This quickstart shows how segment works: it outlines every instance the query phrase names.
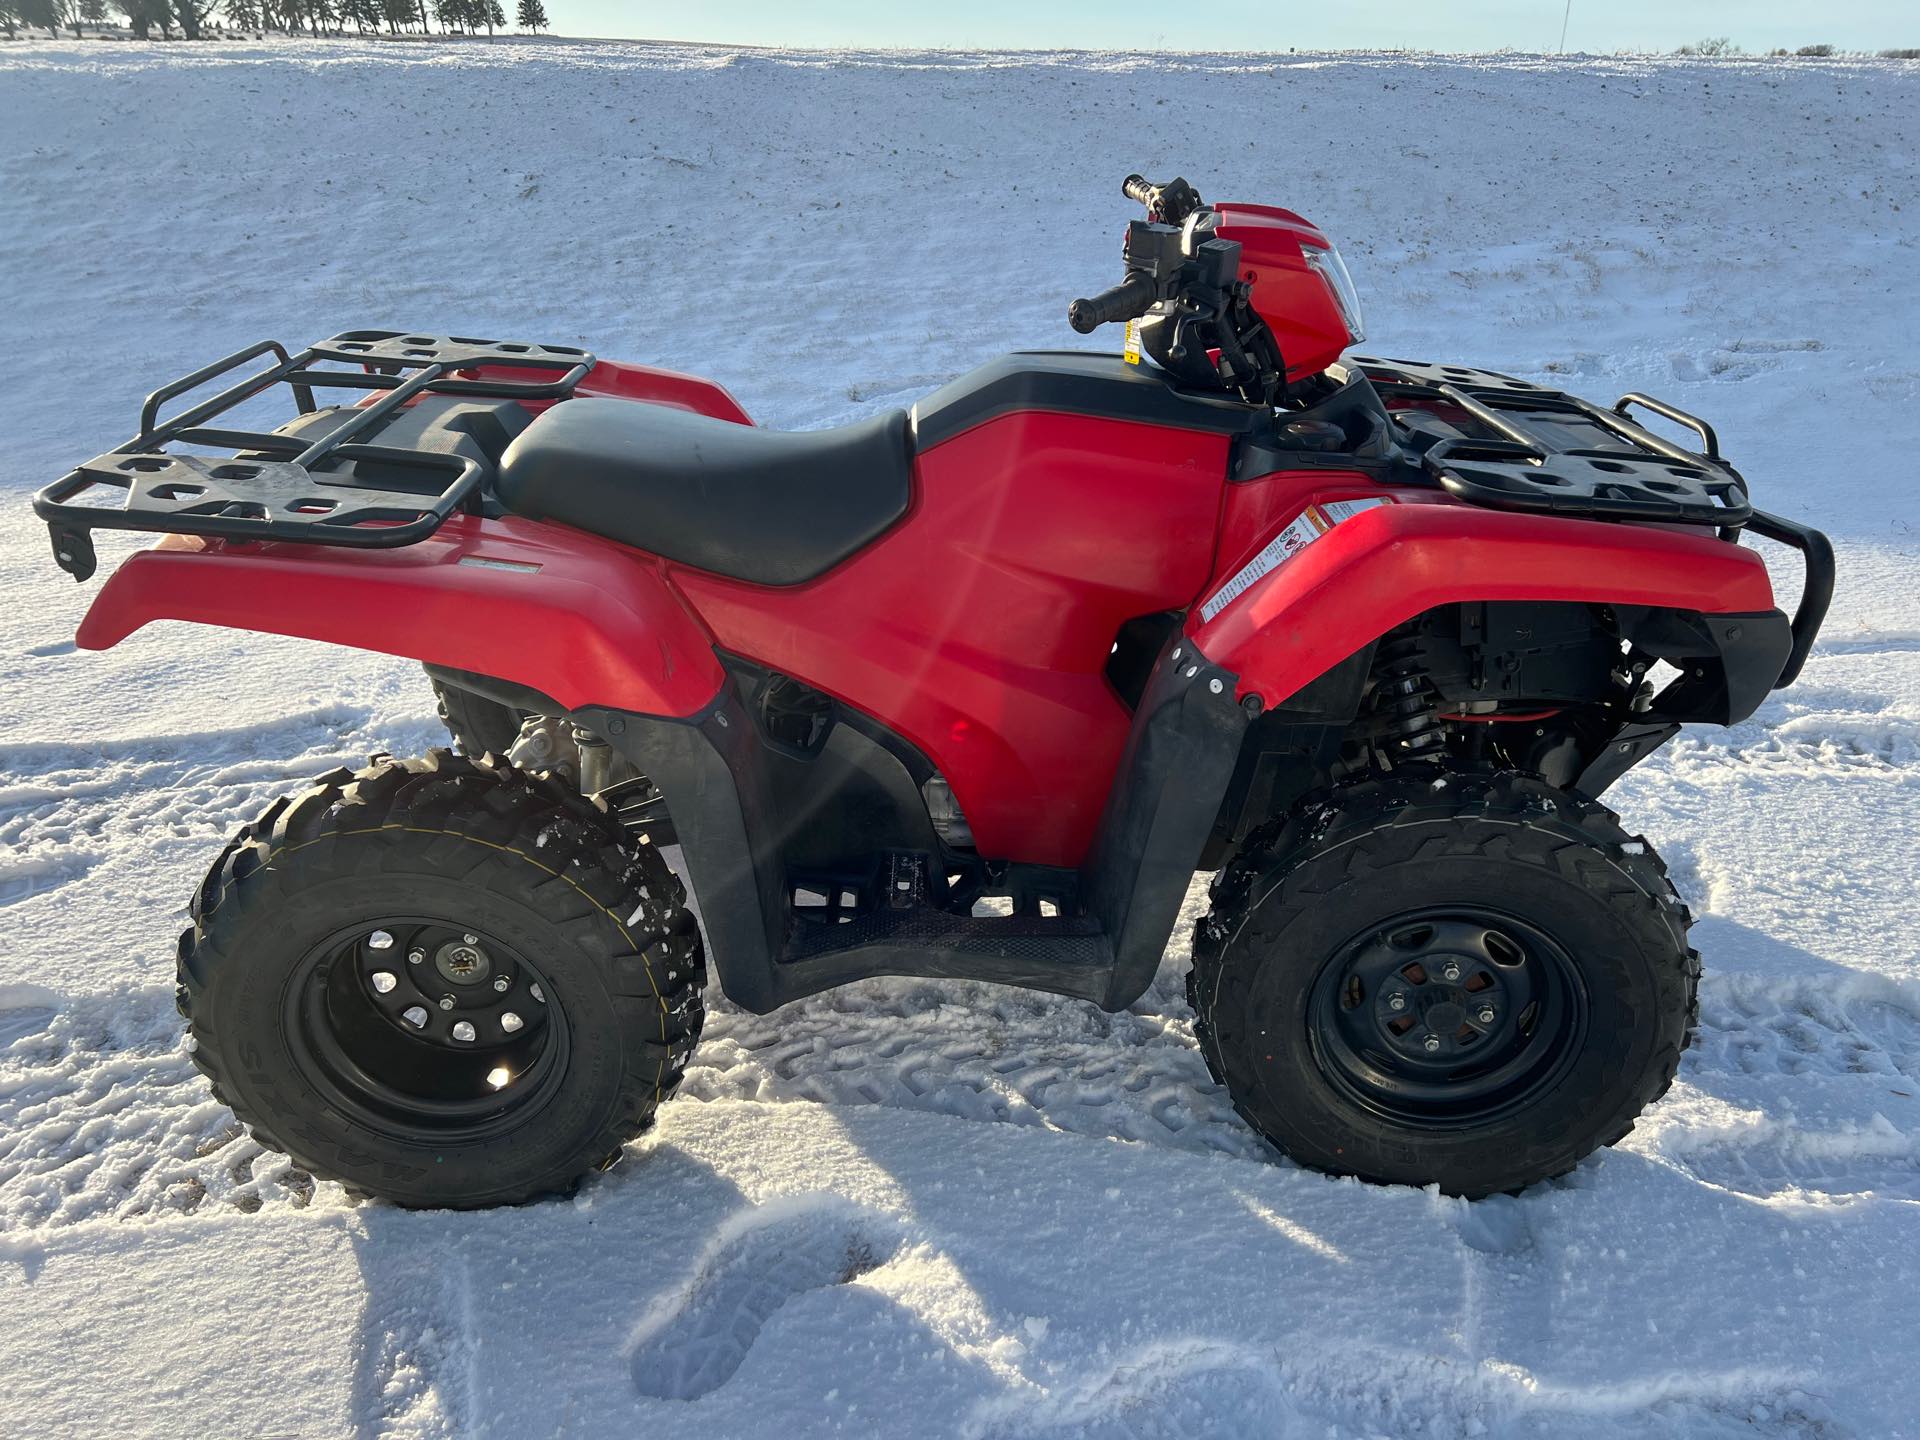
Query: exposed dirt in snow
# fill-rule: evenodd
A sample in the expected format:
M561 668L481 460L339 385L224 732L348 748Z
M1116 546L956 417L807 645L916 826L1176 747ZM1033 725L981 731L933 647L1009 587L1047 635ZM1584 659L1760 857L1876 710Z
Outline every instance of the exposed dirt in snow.
M1920 1207L1920 500L1917 496L1920 65L1289 57L791 55L616 44L136 46L86 43L0 49L0 378L9 438L0 469L0 1243L0 1430L24 1434L758 1435L1885 1436L1914 1433L1920 1386L1896 1352L1920 1322L1910 1258ZM243 1135L181 1053L170 975L186 895L227 834L279 792L336 764L437 739L426 686L408 665L289 642L163 627L99 656L70 644L89 594L54 571L23 497L74 459L120 439L153 384L270 333L293 343L359 324L521 335L714 374L769 424L822 425L903 403L998 350L1069 343L1064 301L1114 279L1120 175L1184 172L1211 195L1296 205L1339 237L1369 303L1370 351L1499 367L1594 395L1646 388L1711 417L1768 508L1821 522L1841 550L1835 615L1800 684L1730 731L1690 731L1609 797L1673 862L1707 965L1700 1038L1671 1093L1624 1143L1554 1185L1476 1205L1328 1180L1275 1161L1238 1122L1193 1050L1179 938L1150 993L1125 1015L966 984L871 983L757 1018L718 1004L682 1094L623 1164L567 1202L458 1218L352 1204Z

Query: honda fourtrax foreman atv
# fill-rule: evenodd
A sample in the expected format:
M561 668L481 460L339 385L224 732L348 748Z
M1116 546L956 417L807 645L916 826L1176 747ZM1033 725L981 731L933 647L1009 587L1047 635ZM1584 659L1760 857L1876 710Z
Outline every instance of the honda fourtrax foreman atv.
M1687 723L1733 724L1799 673L1829 602L1834 562L1823 535L1756 510L1707 423L1638 394L1610 408L1481 369L1348 355L1362 328L1349 275L1324 233L1284 208L1204 204L1189 184L1129 178L1124 281L1068 311L1076 331L1124 321L1126 353L1026 352L993 361L900 411L823 432L769 433L713 382L555 346L360 329L295 352L265 341L155 391L133 436L37 496L60 566L87 579L101 527L165 532L114 571L79 628L79 646L104 649L163 619L327 640L424 662L457 748L325 774L239 831L199 887L178 952L179 999L198 1066L257 1137L320 1176L408 1205L484 1206L548 1194L619 1154L673 1091L700 1033L708 958L728 998L755 1013L869 976L945 977L1021 986L1120 1010L1151 984L1196 871L1214 872L1188 985L1199 1046L1242 1117L1290 1157L1324 1170L1478 1196L1558 1175L1623 1134L1672 1079L1696 1009L1689 917L1662 864L1597 798ZM1799 549L1807 579L1790 622L1750 536ZM219 417L271 390L299 412L268 434ZM1693 432L1685 446L1635 423L1636 408Z

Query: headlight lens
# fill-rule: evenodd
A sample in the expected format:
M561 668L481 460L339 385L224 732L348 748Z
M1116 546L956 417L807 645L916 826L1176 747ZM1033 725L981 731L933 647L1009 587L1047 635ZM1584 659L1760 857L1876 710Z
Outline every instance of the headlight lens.
M1302 253L1307 263L1328 287L1350 335L1350 343L1357 344L1365 339L1364 323L1358 293L1337 249L1303 244Z

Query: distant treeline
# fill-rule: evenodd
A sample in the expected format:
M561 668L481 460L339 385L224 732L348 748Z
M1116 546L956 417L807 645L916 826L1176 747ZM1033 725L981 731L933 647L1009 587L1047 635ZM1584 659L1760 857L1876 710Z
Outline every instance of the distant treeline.
M1679 47L1673 53L1680 56L1702 58L1736 58L1745 56L1742 47L1727 37L1707 37ZM1810 44L1792 50L1777 48L1765 53L1769 58L1865 58L1867 52L1844 52L1829 44ZM1920 59L1920 49L1908 48L1879 50L1878 59Z
M435 33L491 34L509 23L502 0L110 0L0 0L0 27L11 40L21 27L43 28L56 37L64 27L80 38L90 26L97 31L123 23L136 38L198 39L210 34L284 32L317 35ZM538 32L549 28L543 0L517 0L514 21L520 29Z

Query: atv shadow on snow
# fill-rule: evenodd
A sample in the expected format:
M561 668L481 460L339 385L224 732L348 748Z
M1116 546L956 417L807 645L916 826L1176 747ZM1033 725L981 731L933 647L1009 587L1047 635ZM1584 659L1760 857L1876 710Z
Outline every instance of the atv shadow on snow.
M825 1193L785 1196L757 1204L717 1171L672 1142L642 1141L614 1172L585 1179L574 1197L474 1215L408 1211L375 1200L357 1208L354 1244L367 1291L351 1392L357 1434L612 1433L632 1423L634 1409L704 1400L749 1371L764 1329L781 1327L775 1370L793 1367L795 1350L818 1357L822 1337L870 1336L912 1356L940 1352L959 1397L998 1387L977 1359L965 1358L909 1305L861 1281L904 1254L907 1236L899 1217ZM833 1414L836 1388L832 1370L815 1367L807 1383L821 1398L810 1415ZM863 1391L849 1384L849 1406Z
M361 1206L354 1240L366 1288L352 1395L357 1434L611 1434L690 1421L697 1433L774 1436L837 1428L876 1434L1167 1436L1200 1433L1467 1433L1474 1422L1514 1436L1585 1432L1791 1435L1817 1400L1798 1389L1819 1363L1791 1333L1760 1337L1735 1369L1710 1334L1686 1334L1593 1382L1581 1334L1627 1300L1657 1304L1690 1287L1659 1245L1612 1252L1632 1214L1696 1237L1702 1264L1828 1245L1747 1197L1704 1185L1655 1158L1617 1149L1524 1197L1472 1204L1406 1188L1361 1187L1302 1171L1224 1161L1196 1169L1191 1157L930 1116L718 1104L634 1147L627 1165L587 1181L576 1198L466 1216ZM1470 1335L1420 1305L1399 1312L1379 1306L1416 1254L1446 1290L1456 1282L1478 1295ZM1541 1281L1567 1255L1594 1246L1612 1258L1572 1297ZM1058 1234L1097 1234L1126 1265L1052 1265ZM804 1147L812 1177L868 1198L779 1193L787 1156ZM754 1173L761 1201L703 1157L717 1148L726 1170ZM761 1150L742 1151L728 1133L759 1125ZM1195 1265L1234 1257L1196 1288ZM1810 1272L1810 1291L1838 1289L1843 1279Z

